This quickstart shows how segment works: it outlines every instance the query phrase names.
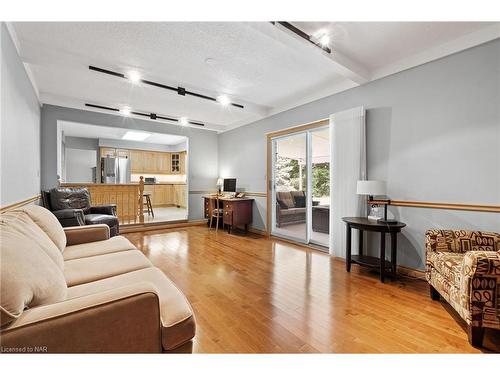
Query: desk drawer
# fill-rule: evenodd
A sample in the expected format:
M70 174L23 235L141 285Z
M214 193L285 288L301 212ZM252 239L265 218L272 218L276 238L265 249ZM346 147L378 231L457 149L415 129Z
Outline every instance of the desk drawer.
M223 222L224 224L233 225L233 211L225 208L225 206L224 205L223 216Z

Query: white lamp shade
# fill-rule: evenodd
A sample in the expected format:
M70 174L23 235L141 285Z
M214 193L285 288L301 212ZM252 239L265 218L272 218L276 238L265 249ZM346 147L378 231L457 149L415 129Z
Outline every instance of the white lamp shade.
M362 195L369 195L373 196L378 195L386 195L386 181L364 180L358 180L357 183L357 194Z
M215 185L219 186L222 186L223 184L223 180L222 178L218 178L217 180L217 184Z

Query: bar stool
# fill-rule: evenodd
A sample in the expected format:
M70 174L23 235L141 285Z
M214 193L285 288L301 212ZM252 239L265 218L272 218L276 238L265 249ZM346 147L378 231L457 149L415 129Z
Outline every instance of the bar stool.
M154 219L154 214L151 202L151 193L149 192L144 192L143 195L145 199L144 204L146 205L148 217L151 214Z

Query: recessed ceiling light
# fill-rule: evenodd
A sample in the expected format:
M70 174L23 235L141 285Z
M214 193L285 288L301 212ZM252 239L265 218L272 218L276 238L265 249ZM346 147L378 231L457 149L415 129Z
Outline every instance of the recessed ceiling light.
M141 79L141 75L136 71L132 70L128 72L127 71L126 77L133 83L139 83Z
M206 58L205 61L205 63L208 65L214 65L216 63L216 59L212 58L208 57L210 58Z
M225 95L221 95L216 98L219 103L224 106L226 106L230 104L230 99Z
M143 141L152 135L150 134L152 133L133 131L128 131L123 135L122 139L125 140L139 141Z
M131 115L131 111L129 107L124 107L120 109L120 112L125 116L129 116Z
M179 119L179 123L184 126L188 125L188 121L187 117L182 117L180 118Z
M326 47L328 46L330 42L330 37L326 34L322 36L319 40L320 45L324 47Z

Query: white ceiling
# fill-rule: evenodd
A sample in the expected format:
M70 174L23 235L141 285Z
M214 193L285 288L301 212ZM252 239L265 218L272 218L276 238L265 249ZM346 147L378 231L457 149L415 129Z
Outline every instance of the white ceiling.
M60 127L65 136L89 138L122 140L122 138L129 129L94 125L63 121L59 121ZM173 135L158 133L148 133L151 135L140 143L150 143L162 145L177 145L186 141L188 139L183 136Z
M22 22L9 25L21 55L39 92L41 102L84 109L85 102L115 107L129 106L135 109L176 117L184 116L205 123L207 129L223 131L252 122L272 114L369 81L458 51L500 36L500 23L420 22L416 23L364 22L295 22L294 25L311 34L322 28L326 29L331 38L332 55L328 55L318 48L282 28L266 22L253 23L233 22L145 22L141 23L119 22L42 22L30 23ZM223 107L217 103L145 85L134 85L126 80L88 70L88 64L121 72L133 69L138 70L146 79L174 86L179 86L211 96L226 94L235 102L243 104L245 108ZM206 58L215 59L215 64L206 64Z

